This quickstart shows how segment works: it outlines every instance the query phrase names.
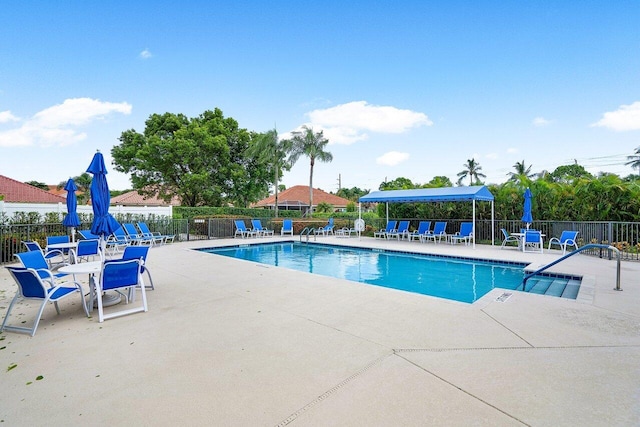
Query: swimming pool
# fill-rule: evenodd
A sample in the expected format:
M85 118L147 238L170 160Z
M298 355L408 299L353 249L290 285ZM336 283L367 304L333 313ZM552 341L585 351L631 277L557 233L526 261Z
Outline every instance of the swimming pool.
M468 303L474 302L493 289L498 288L513 290L522 285L525 264L476 260L465 258L423 255L413 253L349 247L320 244L304 244L296 242L283 242L199 249L204 252L317 274L381 286Z

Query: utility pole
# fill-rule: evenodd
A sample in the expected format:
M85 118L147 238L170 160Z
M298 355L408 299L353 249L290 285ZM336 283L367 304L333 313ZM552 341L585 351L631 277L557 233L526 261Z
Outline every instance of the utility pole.
M341 174L339 174L338 177L338 191L342 190L341 189Z

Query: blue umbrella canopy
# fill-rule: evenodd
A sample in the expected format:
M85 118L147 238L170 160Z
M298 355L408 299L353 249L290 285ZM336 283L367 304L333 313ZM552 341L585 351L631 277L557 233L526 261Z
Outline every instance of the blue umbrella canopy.
M107 237L121 226L108 211L110 203L110 194L106 176L107 172L103 156L98 150L94 156L91 163L86 171L93 175L90 191L94 216L91 228L91 233Z
M523 214L522 221L530 225L533 221L532 212L532 198L533 196L529 188L527 188L524 194L524 201Z
M71 177L67 182L64 188L67 192L66 202L67 210L67 215L63 218L62 224L67 227L78 227L81 223L77 213L77 200L76 193L77 187L73 179Z

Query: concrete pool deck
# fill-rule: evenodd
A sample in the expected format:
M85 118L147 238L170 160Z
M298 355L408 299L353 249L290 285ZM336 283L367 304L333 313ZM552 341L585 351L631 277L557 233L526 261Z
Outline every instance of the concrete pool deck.
M555 267L554 271L585 276L585 284L578 301L514 292L504 303L495 299L506 291L496 289L472 305L257 264L189 250L193 248L282 240L278 238L228 239L177 243L151 249L148 261L156 289L147 293L150 311L99 323L95 310L91 319L85 318L79 303L71 298L61 303L62 316L47 306L35 337L7 332L0 333L0 421L10 425L194 425L249 426L530 425L535 426L640 425L640 262L622 262L621 292L614 291L616 262L578 254ZM495 247L388 241L363 238L318 237L318 242L545 264L560 257L558 251L536 254ZM16 288L5 269L0 269L0 319L4 314ZM23 305L13 310L12 319L31 321L33 309Z

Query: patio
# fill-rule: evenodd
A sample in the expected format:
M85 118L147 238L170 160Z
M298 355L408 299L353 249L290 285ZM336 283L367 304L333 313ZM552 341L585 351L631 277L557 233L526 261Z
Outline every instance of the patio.
M504 291L496 289L472 305L271 267L193 251L189 248L264 242L265 238L185 242L152 248L148 263L156 288L148 293L149 312L98 323L97 314L87 320L78 304L62 303L60 317L48 306L35 337L12 333L0 333L0 421L12 425L85 425L89 424L138 425L380 425L636 425L640 423L640 316L639 263L622 263L622 292L614 291L616 262L578 254L552 270L585 276L578 301L514 292L504 303L496 300ZM365 238L318 237L317 242L451 254L491 259L527 260L540 265L559 258L560 251L537 254L480 245L476 247ZM4 313L16 289L4 267L0 271L0 318Z

